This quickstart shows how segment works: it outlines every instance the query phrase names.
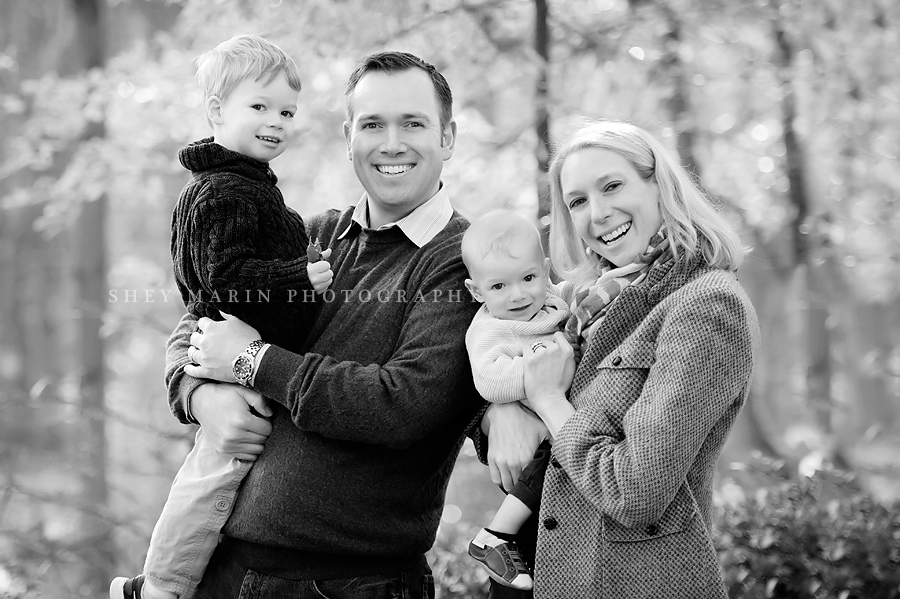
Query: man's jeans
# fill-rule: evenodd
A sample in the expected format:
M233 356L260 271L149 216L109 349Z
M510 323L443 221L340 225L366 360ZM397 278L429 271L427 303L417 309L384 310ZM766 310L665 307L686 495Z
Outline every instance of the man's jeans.
M423 555L420 565L398 572L332 580L291 580L260 573L241 566L233 560L219 559L223 555L214 555L194 599L402 599L435 599L434 580Z

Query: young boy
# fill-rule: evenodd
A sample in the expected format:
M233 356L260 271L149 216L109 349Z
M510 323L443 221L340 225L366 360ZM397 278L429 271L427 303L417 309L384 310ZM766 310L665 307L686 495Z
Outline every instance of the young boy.
M544 257L539 233L534 225L515 213L507 210L494 210L472 223L462 239L462 255L471 278L466 280L466 286L476 300L484 304L473 319L466 335L466 343L476 387L485 400L494 403L520 401L527 405L524 386L523 352L542 342L546 342L565 325L572 286L556 287L549 280L549 259ZM522 590L532 589L533 581L529 571L512 539L532 513L538 510L544 475L550 456L550 444L545 440L538 449L532 462L523 472L517 483L504 500L488 527L481 529L469 546L467 553L488 569L489 575L500 584Z
M197 78L204 94L206 114L214 136L188 145L178 153L182 165L193 173L183 190L173 213L171 251L177 286L190 313L221 321L220 311L239 317L258 330L262 337L287 348L295 347L304 339L315 303L308 300L313 291L321 293L330 285L332 274L327 259L331 250L319 254L309 242L301 216L286 206L268 162L283 153L294 133L294 118L301 84L297 65L279 47L257 36L239 35L197 58ZM114 579L110 587L110 599L186 599L194 594L233 505L237 489L252 464L218 453L200 428L194 446L177 475L153 533L142 576ZM247 351L243 371L235 361L235 379L248 386L252 383L253 363L262 344L254 341Z

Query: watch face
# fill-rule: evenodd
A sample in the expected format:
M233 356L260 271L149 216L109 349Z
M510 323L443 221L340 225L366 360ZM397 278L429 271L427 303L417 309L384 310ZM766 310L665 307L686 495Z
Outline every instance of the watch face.
M233 367L233 373L237 381L241 382L249 380L252 370L252 366L250 358L245 355L241 355L236 360Z

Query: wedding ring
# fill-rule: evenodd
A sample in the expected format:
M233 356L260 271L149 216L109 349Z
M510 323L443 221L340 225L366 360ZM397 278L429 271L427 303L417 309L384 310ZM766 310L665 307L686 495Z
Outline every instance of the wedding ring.
M546 348L546 346L541 342L536 342L531 345L532 352L534 352L539 348Z

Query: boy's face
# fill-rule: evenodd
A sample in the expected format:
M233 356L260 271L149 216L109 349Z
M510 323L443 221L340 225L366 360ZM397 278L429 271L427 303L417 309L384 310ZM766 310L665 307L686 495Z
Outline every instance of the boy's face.
M349 154L358 178L368 195L370 224L372 228L401 219L438 192L443 163L452 156L456 129L453 121L442 130L440 120L440 107L433 83L425 71L414 68L396 73L373 72L363 75L352 93L353 121L343 123Z
M254 81L251 77L242 81L224 101L214 96L207 100L208 115L213 124L215 142L227 148L266 163L283 153L294 132L294 116L297 111L298 92L291 88L285 73L280 73L268 83L264 80Z
M549 259L544 259L538 248L524 240L514 240L504 253L489 252L469 268L471 279L466 279L466 285L476 300L484 303L492 316L502 320L529 321L543 307L546 299L549 270Z

